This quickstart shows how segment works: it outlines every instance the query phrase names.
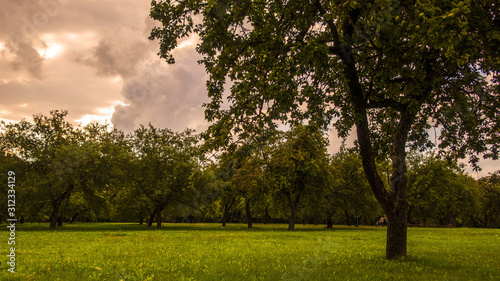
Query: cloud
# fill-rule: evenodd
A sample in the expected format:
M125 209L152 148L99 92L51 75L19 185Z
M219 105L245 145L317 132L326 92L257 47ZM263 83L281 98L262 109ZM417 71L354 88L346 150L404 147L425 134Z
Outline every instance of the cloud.
M202 104L208 101L205 84L207 77L203 67L197 64L199 56L192 47L176 51L177 64L169 65L161 61L155 60L146 65L138 76L125 82L122 92L126 106L122 105L116 106L112 121L118 128L128 132L142 125L146 125L151 122L155 126L169 128L175 131L181 131L189 127L199 132L207 129L207 123L204 119L204 111Z
M146 58L153 53L154 48L146 37L135 40L131 39L126 32L114 32L114 35L104 35L100 40L96 46L87 51L87 54L81 54L76 56L76 61L95 68L98 75L111 76L119 75L124 78L135 76L138 65Z
M40 80L44 78L43 69L44 58L37 52L36 47L46 47L45 41L39 39L39 27L45 24L48 18L42 18L40 12L33 8L34 5L29 5L27 1L6 1L6 3L2 3L2 10L0 13L0 25L3 29L0 33L0 42L3 42L3 47L1 58L10 68L11 71L27 74L31 77ZM33 15L33 17L28 17L28 15Z
M10 56L8 62L14 71L23 71L27 72L30 76L39 80L42 80L45 76L43 72L43 65L44 59L39 53L33 46L30 42L19 42L15 43L10 40L6 42L4 52L7 53L3 56ZM45 42L41 41L42 45L46 46Z
M70 113L68 119L76 124L80 120L97 120L110 119L113 113L108 111L121 101L120 91L124 80L116 77L133 78L146 59L155 56L155 48L144 33L146 25L152 23L147 19L149 3L135 0L114 1L106 0L93 1L43 0L35 1L21 0L19 1L3 1L0 13L0 97L3 101L0 105L0 119L17 121L35 114L47 114L54 109L68 109Z

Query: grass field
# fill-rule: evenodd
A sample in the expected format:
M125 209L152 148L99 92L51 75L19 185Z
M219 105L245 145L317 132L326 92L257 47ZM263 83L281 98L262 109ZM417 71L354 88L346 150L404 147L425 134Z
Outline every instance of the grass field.
M370 227L336 227L327 230L324 226L298 225L296 232L287 232L287 225L257 225L252 229L248 229L243 225L231 224L224 229L217 224L166 224L162 230L134 224L118 224L81 223L65 226L55 231L49 230L47 224L32 224L16 225L16 274L8 273L7 256L10 247L7 243L8 232L4 231L1 253L3 257L0 270L0 280L215 280L420 280L500 280L500 229L434 228L409 228L408 247L409 257L400 261L384 261L385 239L385 229Z

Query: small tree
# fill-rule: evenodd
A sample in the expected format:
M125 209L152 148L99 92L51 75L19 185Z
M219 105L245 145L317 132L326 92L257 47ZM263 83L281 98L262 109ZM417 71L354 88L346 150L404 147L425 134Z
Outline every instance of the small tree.
M154 209L154 213L156 216L157 228L161 228L162 220L162 211L170 204L182 200L187 191L191 187L189 178L198 164L196 160L198 138L197 138L190 129L180 133L175 133L168 129L159 129L149 124L149 127L142 126L133 133L130 137L130 142L134 159L129 171L128 170L129 178L134 181L135 187L148 197Z
M17 123L3 124L2 142L8 152L18 156L26 163L27 169L24 179L25 191L33 201L31 203L39 211L46 210L46 205L50 203L50 228L56 228L57 224L62 225L62 219L60 215L61 206L76 190L80 190L86 194L88 198L97 198L98 189L104 188L110 176L108 157L108 152L104 141L109 133L105 125L90 125L84 128L75 128L68 122L64 120L68 112L55 110L50 112L50 116L33 116L33 123L23 120Z
M493 173L486 177L479 179L480 187L480 195L479 199L478 210L476 211L478 220L481 222L483 227L498 227L500 224L500 170Z
M361 159L358 152L354 150L343 150L332 157L331 166L333 175L336 181L332 187L335 198L332 198L332 201L337 203L338 208L344 213L347 225L351 225L351 218L354 218L354 223L358 226L360 217L366 218L370 217L372 221L381 216L381 210L378 208L376 200L370 190L370 188L363 171Z
M274 196L277 200L284 200L289 208L289 225L288 229L291 231L295 230L295 225L299 206L304 197L320 194L323 188L329 184L329 180L328 159L326 149L327 142L317 127L309 126L297 125L288 132L283 134L283 138L276 143L269 147L271 156L267 165L267 172L266 176L269 181L269 186Z
M464 174L463 168L455 161L449 161L431 153L430 155L412 155L409 160L409 173L408 177L409 193L409 205L408 222L434 223L447 224L447 225L456 226L456 219L463 216L465 212L469 211L473 203L473 198L466 186L475 180Z

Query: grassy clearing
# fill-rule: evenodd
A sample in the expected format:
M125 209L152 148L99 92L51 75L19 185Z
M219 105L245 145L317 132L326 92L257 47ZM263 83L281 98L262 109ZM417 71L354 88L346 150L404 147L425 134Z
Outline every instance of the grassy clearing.
M49 230L47 224L30 224L18 225L16 232L16 274L9 274L6 262L1 263L0 280L205 280L500 280L500 229L443 229L409 228L409 257L400 261L390 262L383 260L385 245L385 229L370 227L336 227L330 230L322 226L297 226L297 231L289 233L286 225L256 225L254 229L246 229L244 225L233 225L223 228L216 224L166 224L162 230L131 224L81 224L67 225L55 231ZM7 233L2 240L1 253L5 261L8 250Z

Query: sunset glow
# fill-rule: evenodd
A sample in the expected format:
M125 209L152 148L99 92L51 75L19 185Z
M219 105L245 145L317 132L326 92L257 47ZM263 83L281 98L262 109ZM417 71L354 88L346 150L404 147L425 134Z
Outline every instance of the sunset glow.
M37 49L38 53L43 57L48 59L53 58L60 54L63 50L64 49L61 45L54 43L50 43L52 44L46 44L48 45L47 48L41 49Z

